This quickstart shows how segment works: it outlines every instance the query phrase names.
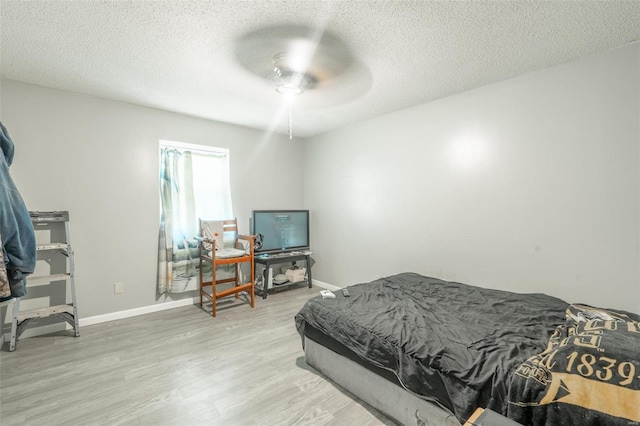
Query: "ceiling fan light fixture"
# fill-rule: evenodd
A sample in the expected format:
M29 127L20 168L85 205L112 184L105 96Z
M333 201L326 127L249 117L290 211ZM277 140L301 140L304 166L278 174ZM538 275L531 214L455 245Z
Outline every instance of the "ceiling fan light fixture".
M275 90L279 93L285 95L299 95L312 86L313 80L308 74L280 70L275 72L272 81L275 86Z
M298 62L294 56L284 53L280 53L273 56L272 60L274 65L273 72L270 78L275 86L275 90L281 94L294 96L302 93L313 85L314 79L308 73L297 71L293 65Z
M280 94L288 96L295 96L303 93L304 91L303 87L294 83L288 82L290 83L285 82L275 87L275 90Z

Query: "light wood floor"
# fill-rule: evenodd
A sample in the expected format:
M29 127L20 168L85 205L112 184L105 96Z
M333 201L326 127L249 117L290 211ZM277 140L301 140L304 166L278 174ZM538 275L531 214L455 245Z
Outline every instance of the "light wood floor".
M81 328L79 339L66 333L21 339L15 352L7 352L7 343L0 354L0 422L3 426L16 425L363 425L393 425L384 416L327 380L305 363L300 339L295 329L294 316L307 299L318 294L319 288L298 287L270 294L266 302L257 297L255 310L243 303L220 308L215 319L195 305Z

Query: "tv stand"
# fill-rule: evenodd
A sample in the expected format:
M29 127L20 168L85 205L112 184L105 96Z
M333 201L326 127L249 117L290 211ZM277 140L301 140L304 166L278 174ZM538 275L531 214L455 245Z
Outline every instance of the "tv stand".
M309 288L312 288L312 279L310 258L311 252L298 252L295 251L291 252L270 254L264 254L256 255L254 259L255 263L264 265L263 278L262 298L266 300L268 291L268 276L269 270L272 265L286 263L293 263L295 266L295 262L304 260L306 263L306 271L307 279L303 281L293 282L289 282L275 286L279 288L302 283L307 282Z

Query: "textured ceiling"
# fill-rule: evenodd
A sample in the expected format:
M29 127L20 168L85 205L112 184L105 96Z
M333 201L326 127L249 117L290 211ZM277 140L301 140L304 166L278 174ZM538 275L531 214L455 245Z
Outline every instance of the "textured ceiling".
M1 73L4 78L73 91L286 134L288 119L282 98L269 83L240 66L235 48L246 33L275 25L301 25L328 30L348 47L357 66L328 86L305 92L294 100L293 129L295 136L310 136L382 114L426 102L640 40L640 1L250 1L1 1Z

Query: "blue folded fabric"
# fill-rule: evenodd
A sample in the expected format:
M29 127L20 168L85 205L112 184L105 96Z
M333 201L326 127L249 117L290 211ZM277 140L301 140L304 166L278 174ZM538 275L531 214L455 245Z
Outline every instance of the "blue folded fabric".
M20 297L26 295L25 277L34 271L36 260L36 246L34 230L28 210L9 173L9 168L13 161L15 146L5 126L0 122L0 146L1 150L0 161L0 231L4 253L4 260L11 289L11 297Z

